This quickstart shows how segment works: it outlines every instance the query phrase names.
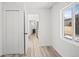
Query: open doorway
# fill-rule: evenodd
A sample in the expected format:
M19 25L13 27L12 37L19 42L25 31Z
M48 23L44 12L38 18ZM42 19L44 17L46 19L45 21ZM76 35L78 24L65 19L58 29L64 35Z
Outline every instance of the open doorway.
M28 14L28 32L29 36L31 34L36 34L37 39L38 38L38 34L39 26L39 15L37 14Z
M38 33L39 25L39 21L33 20L29 20L29 34L36 34L37 39L38 37Z
M38 31L39 30L39 15L38 14L29 14L27 15L28 24L27 25L25 25L25 27L27 26L27 32L29 33L27 35L25 34L25 54L27 55L29 50L32 52L34 49L35 51L38 50L38 47L39 47L39 40L38 39L39 37L38 34L39 34ZM32 56L36 55L36 53L35 54L31 53ZM25 30L26 30L26 27ZM27 25L28 25L28 26ZM25 31L26 32L26 31Z

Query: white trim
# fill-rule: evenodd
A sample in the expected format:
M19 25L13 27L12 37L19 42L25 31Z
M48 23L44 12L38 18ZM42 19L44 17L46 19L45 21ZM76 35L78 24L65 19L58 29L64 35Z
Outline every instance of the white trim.
M79 42L78 42L71 40L70 40L66 38L63 39L63 40L76 46L79 46Z
M66 5L63 9L62 7L62 11L68 7L72 5L77 4L73 2L71 3L68 5Z
M72 3L63 8L62 10L62 22L63 24L62 24L62 33L63 34L62 37L64 38L64 16L63 16L63 12L66 8L71 6L71 10L74 4L74 3ZM73 23L73 15L72 15L72 23ZM72 28L73 28L73 24L72 24ZM72 30L72 34L73 34L73 30ZM73 36L72 36L72 39L73 39ZM72 12L72 14L74 13ZM71 5L72 5L72 6ZM71 38L70 39L71 39Z

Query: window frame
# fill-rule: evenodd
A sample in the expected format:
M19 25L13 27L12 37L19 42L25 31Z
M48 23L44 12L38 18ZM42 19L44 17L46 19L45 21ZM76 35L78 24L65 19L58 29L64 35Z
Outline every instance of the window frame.
M66 6L62 9L62 35L63 39L67 40L65 39L67 39L71 41L78 42L79 44L79 41L77 41L75 33L75 13L76 13L75 9L75 5L79 4L79 3L75 2L77 3L72 3ZM64 36L64 14L63 14L65 9L69 7L73 8L71 9L72 11L72 39Z

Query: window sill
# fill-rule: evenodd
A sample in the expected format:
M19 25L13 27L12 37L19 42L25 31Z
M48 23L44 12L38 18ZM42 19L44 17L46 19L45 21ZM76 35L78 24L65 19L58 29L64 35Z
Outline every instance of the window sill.
M73 40L67 39L69 38L64 38L63 40L74 45L79 46L79 42L77 42Z

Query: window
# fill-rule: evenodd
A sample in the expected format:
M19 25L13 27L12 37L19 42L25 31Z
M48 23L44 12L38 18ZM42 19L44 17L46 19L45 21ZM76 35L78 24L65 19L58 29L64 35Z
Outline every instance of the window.
M75 3L77 4L74 4L65 8L64 8L63 12L63 16L64 26L63 24L64 27L64 31L63 29L64 33L64 38L73 39L71 40L79 42L79 3Z
M69 7L65 9L63 14L64 18L64 37L69 38L73 39L72 38L72 9L73 8Z
M78 41L79 41L79 4L76 4L75 7L75 40Z

